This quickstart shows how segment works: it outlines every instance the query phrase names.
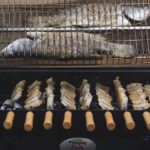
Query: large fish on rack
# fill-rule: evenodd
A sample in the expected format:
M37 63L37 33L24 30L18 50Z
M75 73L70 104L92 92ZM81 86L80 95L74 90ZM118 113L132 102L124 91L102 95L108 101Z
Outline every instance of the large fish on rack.
M98 3L95 3L91 4L84 4L78 5L74 7L65 9L60 9L55 13L51 15L45 16L38 16L40 15L32 16L28 17L27 21L25 21L25 26L28 27L47 27L51 26L56 27L56 26L60 27L79 26L85 27L94 26L121 26L130 26L131 24L128 18L129 18L136 21L143 21L147 19L150 15L150 11L149 6L144 6L126 5L122 5L118 4L116 5L108 3L106 4Z
M136 52L136 48L132 45L128 44L124 44L114 43L107 41L102 35L98 34L93 34L82 32L40 32L35 35L35 33L29 31L28 36L29 36L35 39L34 41L25 39L23 44L23 39L19 39L13 42L6 47L1 51L1 56L31 56L39 56L50 57L65 58L69 58L96 57L100 57L104 55L116 57L130 57L135 56ZM21 46L23 50L21 52L20 47ZM30 47L25 47L28 45ZM14 49L11 48L14 47ZM19 55L18 54L19 51Z

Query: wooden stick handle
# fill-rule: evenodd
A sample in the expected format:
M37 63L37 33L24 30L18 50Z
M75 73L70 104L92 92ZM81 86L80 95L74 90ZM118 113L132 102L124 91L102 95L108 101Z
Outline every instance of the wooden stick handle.
M133 130L135 127L135 123L131 114L132 113L125 111L127 112L124 112L123 116L125 121L126 127L128 130Z
M4 128L8 130L12 128L14 120L15 114L15 113L11 111L7 113L5 120L3 124Z
M150 113L146 111L146 112L143 113L143 116L147 129L150 130Z
M45 129L51 129L53 124L53 113L51 111L47 111L45 114L45 116L43 126Z
M34 116L33 112L27 112L26 115L24 126L24 130L28 132L32 130L33 128L33 124Z
M104 117L105 115L106 126L108 130L113 131L115 129L116 125L115 123L111 112L105 112L105 113Z
M70 129L72 126L72 112L68 111L67 110L64 114L63 127L65 129Z
M92 112L88 111L85 113L86 125L86 129L91 132L95 130L95 124Z

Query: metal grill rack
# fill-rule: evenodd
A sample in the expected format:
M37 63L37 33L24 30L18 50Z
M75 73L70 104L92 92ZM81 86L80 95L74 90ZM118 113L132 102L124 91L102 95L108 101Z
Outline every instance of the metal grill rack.
M72 3L72 0L61 3L61 0L55 2L53 1L41 1L37 2L33 1L31 3L28 1L26 2L14 0L16 1L10 2L4 1L0 2L0 9L1 7L0 16L1 20L0 25L0 49L2 50L9 44L17 39L22 38L28 38L29 33L49 32L53 33L51 36L55 36L54 33L58 32L59 34L57 39L51 38L54 42L49 49L48 45L45 49L43 44L40 49L36 50L36 55L32 49L28 54L26 49L22 50L24 51L19 50L14 54L10 56L8 54L9 49L6 53L7 57L1 54L0 62L1 66L13 66L11 65L20 66L34 66L38 65L57 66L120 66L118 65L127 66L148 66L150 61L149 54L149 42L150 21L149 16L146 11L143 11L146 7L149 8L150 4L149 0L136 1L132 0L98 0L96 1L92 0L88 0L80 1ZM79 50L83 52L82 56L76 57L72 55L69 57L62 57L61 56L63 52L65 56L67 55L67 41L62 46L61 43L63 40L59 35L63 33L64 35L64 41L66 41L66 34L70 31L71 37L70 41L75 41L78 49L79 42L84 40L84 33L86 32L90 42L97 36L103 36L106 38L105 41L120 44L125 44L134 46L135 55L130 57L126 57L113 56L105 51L103 55L103 49L100 50L100 54L97 56L92 56L90 53L90 46L87 46L87 51L88 55L84 56L84 46ZM49 25L43 25L36 22L34 25L28 24L30 16L32 18L36 16L37 17L41 17L41 22L47 22L47 20L51 20ZM114 21L113 18L118 18L118 12L121 9L120 6L125 6L129 9L126 13L130 10L130 15L125 13L123 9L121 13L121 18L120 25L117 24L117 20ZM71 18L71 21L66 22L63 24L53 25L56 20L56 16L58 22L62 18ZM101 13L99 8L103 7L104 13L108 12L104 17L108 18L108 22L106 19L102 21ZM82 34L82 38L74 40L72 37L73 33ZM147 18L140 21L137 21L132 18L137 17L139 18L143 16ZM91 9L88 10L86 15L84 17L84 14L91 3ZM75 43L71 43L70 48L74 50L76 48L73 48ZM89 37L89 33L94 34L94 38ZM94 9L94 3L97 3L97 7ZM136 6L135 13L131 12ZM124 21L127 19L128 24L124 24ZM93 49L94 49L96 44L94 40ZM49 51L53 51L53 53L49 54L47 52ZM114 10L111 8L111 4L113 4ZM64 13L59 14L60 10ZM58 55L55 53L60 50ZM65 46L65 52L62 51ZM110 7L106 8L109 3ZM95 16L92 19L91 16ZM60 40L57 42L54 40ZM57 46L60 49L56 49ZM74 18L74 22L72 21ZM46 53L45 55L44 50Z

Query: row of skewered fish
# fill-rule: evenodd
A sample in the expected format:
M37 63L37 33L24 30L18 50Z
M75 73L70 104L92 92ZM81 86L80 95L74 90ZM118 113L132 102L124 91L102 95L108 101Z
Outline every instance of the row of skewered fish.
M109 27L126 26L132 26L130 20L133 20L133 22L138 22L138 24L148 19L150 15L150 6L148 5L143 6L125 5L118 4L114 5L110 4L95 3L91 4L86 4L88 5L83 4L74 7L63 9L65 10L60 10L55 14L47 16L29 16L25 22L25 27L30 27L35 28L36 32L27 32L27 36L30 38L22 38L12 42L1 51L1 56L39 56L50 57L65 58L96 57L100 57L104 55L116 57L129 57L136 56L138 50L134 45L122 43L114 43L107 40L102 34L98 34L86 33L84 31L78 32L38 32L37 27L42 27L40 28L49 27L53 27L53 29L59 27L82 27L99 26L97 27L105 26L103 27L111 26Z
M118 104L120 110L127 110L129 101L129 99L131 103L134 110L145 110L150 108L150 85L144 85L144 86L140 83L131 83L127 85L126 89L122 86L121 82L117 76L113 81L116 93ZM41 86L42 82L37 80L35 81L28 87L27 92L26 100L24 102L24 108L28 110L30 110L41 106L41 105L46 103L47 109L48 110L54 110L55 105L54 100L55 94L55 83L53 78L52 77L46 80L46 82L47 86L44 92L41 91ZM60 100L63 106L68 110L76 110L77 105L76 98L76 90L77 90L75 86L65 81L61 81L60 86ZM104 110L114 110L115 108L113 105L113 99L110 93L110 88L107 86L100 84L102 83L97 83L95 89L98 102L98 105ZM9 110L22 109L22 106L17 102L21 97L25 86L26 80L21 80L23 81L18 82L12 92L11 99L6 99L1 107L1 110ZM79 89L78 90L80 94L79 101L81 111L82 110L88 110L90 107L93 99L93 95L91 93L91 86L88 81L87 79L83 79L82 83Z

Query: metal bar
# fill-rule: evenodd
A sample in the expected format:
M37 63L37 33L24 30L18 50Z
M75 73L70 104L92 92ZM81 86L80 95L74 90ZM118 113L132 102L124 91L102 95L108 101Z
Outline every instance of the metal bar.
M56 31L60 32L63 31L69 31L67 32L72 31L106 31L110 30L108 31L117 30L150 30L150 26L137 26L125 27L119 26L121 27L98 27L80 28L65 27L63 28L64 27L57 28L49 27L45 27L39 28L41 27L35 28L31 28L25 27L27 28L21 27L15 27L13 28L9 27L7 28L3 27L5 28L0 28L0 32L28 32L26 31L33 32L38 32L38 31L42 32L46 31L44 32L49 31L53 32Z

